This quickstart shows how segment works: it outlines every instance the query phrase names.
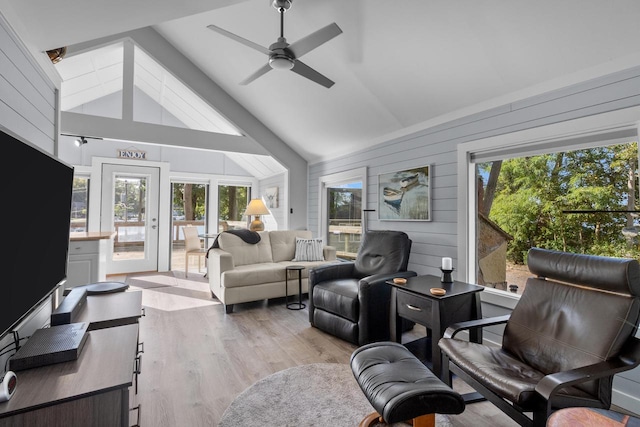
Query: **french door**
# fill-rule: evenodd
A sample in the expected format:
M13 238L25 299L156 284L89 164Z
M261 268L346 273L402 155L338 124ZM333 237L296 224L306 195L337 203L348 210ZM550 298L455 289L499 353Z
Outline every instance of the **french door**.
M112 241L112 249L107 264L107 270L109 274L117 274L147 271L158 271L158 251L159 229L158 225L160 168L141 166L133 166L104 163L102 173L101 230L116 230L116 235Z

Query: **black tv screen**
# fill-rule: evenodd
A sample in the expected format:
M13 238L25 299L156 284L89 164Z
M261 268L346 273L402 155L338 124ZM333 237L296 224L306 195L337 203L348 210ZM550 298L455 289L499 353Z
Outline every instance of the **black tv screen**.
M66 279L68 254L73 176L73 168L45 152L6 133L0 132L3 163L1 174L4 191L2 195L2 226L0 234L4 248L2 259L2 279L0 283L0 300L3 306L0 310L0 339L10 332Z

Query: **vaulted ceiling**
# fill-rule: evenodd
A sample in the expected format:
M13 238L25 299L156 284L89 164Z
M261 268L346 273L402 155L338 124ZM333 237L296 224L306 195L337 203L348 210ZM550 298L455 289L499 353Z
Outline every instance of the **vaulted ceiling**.
M328 89L289 71L272 70L246 86L238 83L268 62L266 55L207 28L210 23L266 48L277 40L280 30L279 16L268 0L67 0L59 3L48 0L0 0L5 11L20 22L11 22L29 47L42 52L144 27L151 26L228 93L310 163L357 150L467 114L627 68L640 65L640 2L634 0L603 1L599 0L482 1L388 0L296 0L285 15L284 34L290 44L335 21L344 32L303 56L303 62L336 83Z

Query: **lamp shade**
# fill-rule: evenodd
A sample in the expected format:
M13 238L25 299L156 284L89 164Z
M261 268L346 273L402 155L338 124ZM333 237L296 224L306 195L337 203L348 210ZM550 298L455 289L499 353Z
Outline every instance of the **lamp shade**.
M255 215L266 215L270 214L270 212L264 203L261 199L252 199L245 210L244 215L248 216Z
M260 231L264 230L264 224L260 220L259 215L266 215L271 213L261 199L252 199L246 209L244 215L249 216L253 215L254 219L251 223L249 229L252 231Z

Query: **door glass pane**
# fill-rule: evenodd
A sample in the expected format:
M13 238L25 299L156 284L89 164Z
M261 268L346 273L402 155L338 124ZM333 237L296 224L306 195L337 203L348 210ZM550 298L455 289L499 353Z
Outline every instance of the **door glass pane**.
M248 205L250 192L249 187L243 186L219 186L218 190L219 198L218 202L219 210L218 214L219 222L218 232L224 231L230 229L244 229L248 228L247 218L243 215Z
M208 197L207 192L208 187L206 184L186 183L172 183L172 247L171 270L184 270L186 261L185 256L185 241L183 231L183 227L188 225L197 227L199 235L203 236L202 240L205 245L214 241L204 237L208 232L207 228L206 211ZM191 257L192 262L197 262L197 257Z
M88 214L89 186L89 177L74 177L73 184L73 190L71 212L71 217L70 232L84 232L88 230L88 226L87 222Z
M476 164L478 201L477 232L477 258L476 275L478 284L520 294L524 290L527 278L531 276L527 266L526 254L531 247L594 255L633 258L640 257L637 186L638 153L637 142L494 161Z
M328 228L327 244L336 248L338 257L349 259L355 259L360 242L360 238L362 233L362 184L359 182L345 184L332 186L327 188Z
M113 241L113 260L140 259L145 259L145 232L146 218L145 214L147 179L143 178L116 174L114 184L114 227L116 235Z

